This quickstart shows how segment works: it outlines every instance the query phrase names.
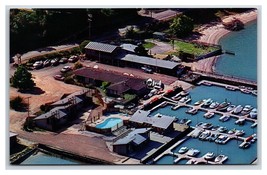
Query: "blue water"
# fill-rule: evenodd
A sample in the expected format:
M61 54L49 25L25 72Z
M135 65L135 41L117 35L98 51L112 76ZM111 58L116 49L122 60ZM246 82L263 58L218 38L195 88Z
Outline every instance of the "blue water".
M216 64L216 72L220 74L228 75L238 77L245 78L251 80L257 81L257 22L255 21L245 26L245 29L237 32L232 32L219 40L219 44L222 45L223 50L233 51L236 55L223 54L218 60Z
M40 152L36 153L38 154L32 155L21 163L23 165L55 165L73 165L80 164L82 163L74 160L62 158L61 157L57 157Z
M96 128L104 129L109 128L113 128L111 127L115 126L121 122L122 122L122 119L118 118L109 118L107 119L103 122L97 125L96 124Z
M175 149L175 152L179 150L181 146L186 146L199 149L203 152L200 155L203 155L209 151L218 152L217 148L220 148L221 153L225 153L230 158L225 164L249 164L257 157L256 150L257 152L257 147L255 143L248 149L244 150L239 148L238 146L242 142L232 141L229 142L225 145L218 145L213 142L209 142L201 141L197 139L190 139ZM223 122L219 121L220 115L216 113L213 118L207 119L202 116L206 113L201 111L194 115L189 114L185 113L188 108L186 107L182 107L176 110L171 110L172 105L168 105L164 108L159 108L150 114L153 115L159 113L175 117L181 119L185 118L191 120L190 126L194 126L200 122L207 122L211 123L215 126L225 126L228 130L233 129L244 130L245 132L244 138L258 132L257 131L257 128L251 128L252 122L246 121L243 126L237 125L235 123L236 119L231 117L227 122ZM197 86L191 90L190 93L192 100L191 104L202 99L212 98L215 101L222 102L226 100L233 104L237 105L239 104L243 106L247 104L257 108L257 97L249 94L245 94L238 91L229 91L224 88L216 86ZM172 164L173 156L165 156L156 163L159 164ZM186 163L186 160L184 160L177 164L182 164Z

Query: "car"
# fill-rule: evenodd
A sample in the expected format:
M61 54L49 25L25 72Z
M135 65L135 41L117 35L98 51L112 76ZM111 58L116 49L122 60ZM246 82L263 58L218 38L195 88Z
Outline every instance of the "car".
M52 66L56 66L59 65L59 58L54 58L56 59L51 60L51 64Z
M72 62L73 63L77 61L78 61L79 57L78 59L78 56L75 55L71 56L68 60L68 62Z
M131 103L125 108L130 109L131 109L135 107L136 105L133 103Z
M44 61L43 65L44 67L49 66L51 65L51 61L52 60L48 59Z
M71 70L71 67L69 66L64 66L60 71L63 73L65 73Z
M33 65L34 69L38 69L42 67L43 66L43 62L41 61L36 61Z
M151 68L145 67L141 67L142 70L147 73L153 73L153 70Z
M68 59L64 57L60 59L59 63L62 64L69 62L68 61Z
M55 74L54 79L61 81L65 80L63 79L65 78L61 75L56 75Z

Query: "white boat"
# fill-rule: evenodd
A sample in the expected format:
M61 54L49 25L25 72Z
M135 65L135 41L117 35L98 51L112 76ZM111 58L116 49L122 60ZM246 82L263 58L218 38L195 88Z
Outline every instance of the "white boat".
M219 103L217 102L212 102L210 106L208 107L212 109L213 109L218 107L219 105Z
M235 128L230 130L229 129L228 134L232 134L236 133L236 129Z
M255 108L253 108L249 114L250 118L255 119L257 118L257 109Z
M179 96L180 98L180 93L176 94L175 96L171 97L172 100L176 100Z
M179 154L183 154L187 152L189 149L186 147L181 147L178 152Z
M257 96L257 90L253 90L252 93L253 95Z
M191 101L191 97L187 96L182 98L178 101L182 103L187 103L187 102Z
M244 124L245 120L246 119L237 119L239 120L235 121L235 124L242 125Z
M252 124L251 127L252 128L256 127L257 125L256 121L255 123Z
M241 92L247 94L251 93L251 91L247 89L240 89Z
M200 126L204 129L210 129L214 126L210 123L204 123Z
M199 138L200 140L204 140L211 134L210 131L205 131L201 134L200 134Z
M245 131L243 130L236 130L235 135L237 136L241 136L245 134Z
M183 91L179 94L182 96L186 96L190 93L187 91Z
M231 105L227 107L226 111L228 112L232 111L235 107L235 105Z
M233 111L234 114L237 114L241 112L243 108L241 105L238 105Z
M194 103L195 106L202 104L200 103L203 103L203 100L200 100Z
M235 89L236 91L236 88L232 86L226 86L225 88L228 90L234 91Z
M240 144L239 147L245 149L249 147L250 145L250 143L248 142L244 142Z
M199 110L192 108L190 108L185 112L191 114L196 114L198 111Z
M209 152L205 154L204 157L205 160L210 160L214 158L215 156L216 155L212 152Z
M220 135L215 141L215 143L222 144L224 144L228 138L228 136L224 135Z
M220 121L225 122L229 120L231 118L228 116L223 116L219 118Z
M208 119L213 117L215 113L211 112L208 112L204 114L204 117Z
M167 102L165 101L161 103L160 107L164 108L165 107L167 106Z
M249 113L253 108L251 105L245 105L242 111L241 110L241 114L243 114L244 115Z
M218 128L217 131L221 133L228 131L227 130L227 128L226 127L222 127L222 126Z
M205 80L202 84L207 86L211 86L212 84L206 81Z
M210 98L209 99L205 99L203 105L203 106L207 106L212 105L210 104L214 101Z
M225 102L227 101L223 102L220 104L219 105L217 108L218 111L223 111L227 109L227 108L230 104L230 102Z
M194 156L195 156L200 153L200 151L196 149L191 148L191 149L188 150L186 154L189 156L193 157Z
M229 158L226 156L221 154L217 156L214 161L217 163L219 163L219 162L227 160Z

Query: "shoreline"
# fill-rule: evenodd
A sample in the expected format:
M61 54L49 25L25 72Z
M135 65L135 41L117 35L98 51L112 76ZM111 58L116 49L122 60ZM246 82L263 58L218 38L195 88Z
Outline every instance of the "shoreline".
M222 23L222 22L218 24L207 28L199 32L203 35L198 39L193 41L210 43L211 44L218 44L221 38L222 38L231 33L232 31L225 29ZM209 73L214 73L215 71L215 67L216 63L220 56L213 56L215 57L211 57L192 63L191 68L195 71L203 71ZM232 15L226 17L221 21L230 20L234 18L238 19L244 23L246 25L251 22L257 20L257 9L256 9L244 13Z

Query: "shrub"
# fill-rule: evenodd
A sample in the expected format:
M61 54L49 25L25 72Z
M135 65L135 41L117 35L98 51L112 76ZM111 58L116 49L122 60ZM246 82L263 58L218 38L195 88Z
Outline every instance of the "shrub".
M15 97L15 98L10 100L10 105L11 109L13 109L17 111L21 111L25 109L27 105L23 102L23 98L19 96Z
M78 69L83 67L83 64L78 61L78 63L77 61L74 65L74 70Z

